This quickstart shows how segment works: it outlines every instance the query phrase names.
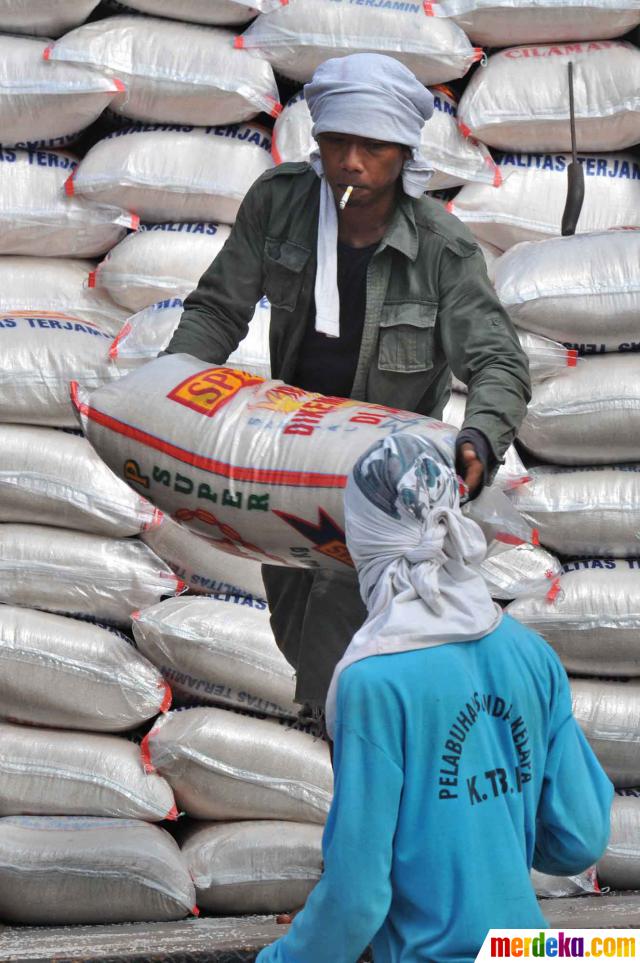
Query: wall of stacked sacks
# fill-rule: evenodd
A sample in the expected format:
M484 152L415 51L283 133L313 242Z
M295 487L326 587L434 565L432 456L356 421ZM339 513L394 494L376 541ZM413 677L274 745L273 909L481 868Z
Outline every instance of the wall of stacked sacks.
M332 794L328 748L295 722L294 680L272 637L258 563L227 554L168 518L109 470L80 432L68 388L73 380L88 392L116 381L163 350L179 319L182 300L221 248L249 185L277 162L306 159L314 145L301 87L323 59L364 49L399 57L435 92L436 113L425 129L424 148L433 163L432 191L478 238L500 298L518 327L535 383L532 404L499 482L542 545L491 543L483 569L494 594L556 648L572 678L576 715L617 788L610 846L597 869L573 881L535 877L541 895L640 887L640 354L640 53L632 32L640 23L640 0L444 0L440 3L334 0L131 0L128 6L91 0L0 0L0 782L0 920L15 923L84 923L178 919L197 911L231 914L282 911L300 905L321 873L320 836ZM559 237L569 158L567 63L574 63L577 138L587 193L575 237ZM269 304L262 301L234 362L267 377ZM448 420L462 422L465 386L456 385Z

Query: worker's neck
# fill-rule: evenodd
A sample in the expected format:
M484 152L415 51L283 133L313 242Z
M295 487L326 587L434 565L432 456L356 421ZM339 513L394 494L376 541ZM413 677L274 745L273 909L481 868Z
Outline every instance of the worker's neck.
M399 185L395 184L390 186L388 190L371 199L370 203L363 205L346 206L344 210L338 212L339 225L338 230L338 239L343 243L356 248L362 248L379 242L383 237L392 219L398 202L399 190Z

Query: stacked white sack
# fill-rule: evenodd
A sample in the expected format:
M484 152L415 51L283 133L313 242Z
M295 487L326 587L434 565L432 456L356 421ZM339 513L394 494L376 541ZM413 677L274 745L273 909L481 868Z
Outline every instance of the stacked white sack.
M95 623L3 603L0 608L0 716L25 725L115 733L132 729L168 710L171 703L171 692L159 671L135 649L129 638L113 628Z
M583 355L611 352L634 352L640 343L638 320L640 313L640 230L620 230L547 239L543 242L518 244L505 253L495 264L493 278L497 294L518 328L559 341Z
M78 27L47 48L46 58L54 63L82 65L108 77L118 77L127 89L109 105L113 111L132 119L152 123L172 123L205 126L245 121L263 111L276 117L281 108L272 68L268 62L251 56L242 50L234 49L232 32L221 29L153 18L123 15L111 17Z
M640 355L616 355L585 358L570 375L560 375L533 386L531 400L517 437L527 449L542 460L561 465L591 465L636 462L639 456L637 440L640 436Z
M50 257L30 257L2 256L0 260L0 315L23 315L39 318L69 316L80 322L89 322L108 333L116 334L126 320L127 311L112 300L105 292L87 288L86 280L94 265L92 261Z
M98 5L99 0L57 0L53 3L49 0L0 0L0 32L10 34L26 34L30 36L50 37L57 36L85 21Z
M70 64L51 64L44 60L45 41L39 39L0 35L0 141L4 147L46 146L50 147L63 146L68 143L93 122L123 89L122 82L116 78L108 78L87 67Z
M590 40L621 37L640 22L640 11L636 0L440 0L424 3L425 11L429 16L452 18L476 44L489 47L501 47L519 44Z
M629 681L615 681L572 679L573 713L606 773L617 788L628 788L637 786L640 780L640 684L637 680Z
M0 723L0 816L27 815L96 816L131 819L142 819L152 822L178 818L172 790L165 779L153 773L145 772L140 756L140 749L135 743L115 736L60 731Z
M640 793L636 790L618 790L614 797L611 815L611 833L606 850L596 866L602 884L615 890L638 889L640 884Z
M487 554L480 566L480 571L494 599L509 600L531 595L538 597L547 593L562 572L562 567L558 559L538 545L526 544L512 545L493 540L488 546Z
M255 600L264 600L266 596L260 564L255 561L220 551L215 542L195 534L165 515L159 527L152 528L141 536L143 541L162 559L167 562L176 574L186 585L190 593L210 594L224 598L241 595Z
M113 474L97 455L86 439L73 433L45 428L0 424L0 522L13 522L46 525L118 537L127 537L158 527L163 520L160 512Z
M322 826L311 824L297 824L276 820L192 824L182 842L182 853L196 888L199 909L220 914L254 913L265 914L281 913L303 905L322 873Z
M245 23L254 18L258 12L264 12L277 7L282 0L183 0L177 8L174 0L128 0L127 6L140 12L198 23L217 25L237 25Z
M513 602L507 609L509 614L541 634L555 649L568 672L591 676L610 675L640 677L640 562L636 559L595 558L569 562L563 568L562 574L546 597L529 595ZM640 783L640 771L637 776Z
M510 492L510 498L515 508L538 530L541 543L555 552L571 556L633 557L640 553L640 467L636 463L616 466L599 466L565 467L540 466L528 470L528 482Z
M522 241L540 240L561 235L561 222L567 194L567 170L572 156L567 154L525 153L496 153L495 158L500 168L503 183L497 188L482 184L466 184L446 207L466 224L477 238L505 250ZM585 200L576 230L580 234L624 227L640 228L640 161L632 153L588 154L580 151L578 158L585 173Z
M167 347L183 313L183 300L177 297L158 302L138 312L127 321L109 347L109 357L123 371L137 367L153 359ZM271 378L269 341L270 305L264 296L257 305L246 336L227 360L227 366L238 368L262 378Z
M163 775L173 788L178 806L193 818L206 820L277 819L323 824L329 809L332 791L332 771L327 744L280 722L236 714L223 709L209 707L188 709L167 713L143 740L142 749L147 766Z
M137 219L116 208L90 204L80 198L65 196L64 183L79 162L73 154L39 149L0 148L0 254L67 257L97 257L103 255L124 237L127 229L137 227Z
M419 415L348 399L332 399L224 367L209 367L187 355L164 355L90 395L77 390L73 396L87 437L113 471L177 520L231 548L232 552L265 562L306 567L352 568L345 546L342 491L351 466L371 444L400 429L428 438L450 458L456 431L442 423Z
M0 529L0 602L61 613L90 617L126 627L133 611L156 602L163 596L172 596L184 590L184 585L170 569L145 545L137 539L118 539L45 526L22 524L1 524Z
M221 250L230 233L229 226L210 223L179 222L142 225L140 231L127 237L114 247L107 256L89 276L89 286L106 290L111 297L133 314L162 300L184 297L195 289L200 278Z
M270 134L260 126L235 125L200 127L185 125L147 125L139 124L115 132L97 143L86 155L68 183L67 189L97 203L118 206L136 213L144 222L212 221L230 224L234 222L241 202L253 182L263 173L273 167Z
M219 595L215 597L190 597L169 599L133 614L133 634L139 651L159 669L172 690L174 703L184 705L220 705L270 716L296 718L299 708L294 703L295 684L293 671L278 648L271 629L266 601L249 597Z
M640 143L640 50L630 43L618 40L601 40L581 43L513 47L493 53L485 67L475 73L466 88L460 102L458 116L463 129L485 143L499 149L538 152L571 151L571 133L567 76L568 63L573 64L576 138L581 152L619 151Z
M299 81L308 81L319 64L329 58L360 52L376 52L395 57L411 69L423 84L437 84L464 76L472 64L482 56L482 51L472 47L463 31L451 22L426 18L422 3L411 2L395 4L393 9L375 8L329 0L296 0L296 2L282 5L273 12L260 15L236 41L237 45L265 58L286 77Z
M422 136L422 150L435 170L428 184L428 190L432 191L450 188L468 182L478 182L496 185L500 179L500 173L487 148L474 138L463 136L457 124L457 102L452 92L446 87L438 86L432 89L434 100L434 114L424 126ZM308 161L311 153L318 146L312 136L312 119L302 91L291 98L275 123L272 140L272 153L276 163Z
M195 909L195 891L177 844L168 833L157 826L142 821L93 817L5 817L0 819L0 918L9 923L37 925L93 924L143 921L156 922L181 919Z

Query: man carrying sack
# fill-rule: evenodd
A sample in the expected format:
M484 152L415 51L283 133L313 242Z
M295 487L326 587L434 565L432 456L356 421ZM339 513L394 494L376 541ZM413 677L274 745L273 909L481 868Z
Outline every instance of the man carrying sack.
M319 148L309 163L283 164L260 177L246 195L228 241L186 301L182 318L167 351L185 352L212 364L223 364L245 335L257 301L265 294L271 303L270 352L273 377L310 391L386 405L440 418L449 395L451 371L469 387L466 418L457 443L457 466L473 498L491 478L523 419L530 393L527 358L487 276L483 255L464 225L424 194L432 172L420 149L423 126L433 112L433 96L400 61L378 54L358 54L324 62L305 89ZM262 567L275 639L297 674L296 700L319 720L333 670L365 616L354 573L266 566Z

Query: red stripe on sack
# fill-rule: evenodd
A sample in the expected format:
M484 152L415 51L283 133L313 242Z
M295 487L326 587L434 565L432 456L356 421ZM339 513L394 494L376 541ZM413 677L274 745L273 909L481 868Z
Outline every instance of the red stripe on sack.
M493 187L501 187L503 180L500 167L493 161L494 169L494 176Z
M290 0L280 0L280 4L283 6L284 6L288 5L289 1Z
M524 540L518 536L505 532L499 532L495 535L495 539L500 542L506 544L517 545L524 544Z
M235 49L244 49L244 41L242 36L238 34L234 39L233 45Z
M70 381L70 395L73 406L79 411L78 385L78 381Z
M131 230L138 231L140 224L140 217L136 214L131 214Z
M75 187L74 182L75 170L67 179L64 184L64 188L66 196L74 196L75 192Z
M163 680L162 686L164 690L164 696L162 702L160 706L160 712L164 714L168 712L171 706L172 702L172 692L170 687L168 683Z
M187 590L188 586L185 581L175 577L176 585L176 594L181 594Z
M276 165L282 164L282 158L277 148L275 130L275 128L272 134L272 140L271 153L274 161Z
M531 544L535 546L540 546L540 542L539 531L536 527L532 531Z
M283 109L283 105L279 102L274 100L273 102L273 106L270 112L270 116L277 118L281 114ZM271 98L268 99L271 101Z
M593 874L592 879L595 893L599 894L602 892L599 883L597 876L597 871L596 867L593 867Z
M157 772L152 761L149 743L150 736L157 730L153 729L142 740L140 748L144 771L147 773L152 773Z
M429 88L432 90L436 90L441 92L452 100L457 104L458 102L458 98L452 89L448 85L444 84L439 84Z
M560 582L560 578L556 578L553 583L546 596L547 601L552 602L556 599L561 589Z
M567 367L576 367L578 360L578 351L574 349L569 349L567 352Z
M423 4L423 8L424 12L427 16L434 16L433 6L433 2L428 2L428 0L424 0Z
M126 93L126 86L121 80L117 78L112 78L117 91L121 93Z
M133 620L138 620L141 614L141 610L137 610L132 613L131 614L130 618Z
M111 344L108 352L110 359L115 360L118 355L118 348L121 340L125 338L131 332L131 325L128 321L115 338Z
M445 208L449 213L453 213L454 207L453 200L449 200L445 206Z
M200 915L200 911L197 905L194 905L191 909L190 911L194 916L199 917Z
M151 520L145 523L142 530L144 532L155 529L161 525L164 518L164 514L159 508L154 508L153 513Z
M466 138L473 136L471 130L463 121L458 121L458 127L462 135Z
M165 819L172 821L177 821L179 817L179 812L176 805L174 804L167 814Z
M53 50L55 44L51 44L47 46L43 52L43 59L48 62L51 58L51 54Z
M89 273L87 283L89 288L96 288L96 280L97 272L93 271Z
M481 47L475 47L474 50L473 62L482 61L485 56L485 50Z
M77 395L77 382L72 382L76 387L75 398L72 392L72 400L79 413L108 429L170 456L193 467L234 480L269 485L286 485L297 487L342 488L346 486L347 476L308 472L292 471L284 469L263 469L233 466L211 458L195 454L124 423L80 401Z

